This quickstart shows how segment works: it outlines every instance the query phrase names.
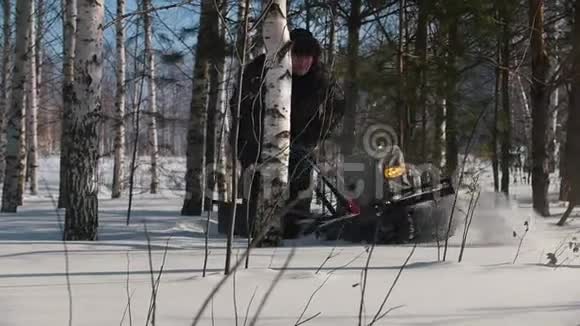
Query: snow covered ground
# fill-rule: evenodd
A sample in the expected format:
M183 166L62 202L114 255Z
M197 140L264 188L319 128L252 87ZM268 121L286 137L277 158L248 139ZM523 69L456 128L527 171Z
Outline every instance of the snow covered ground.
M362 289L365 289L361 324L368 325L376 315L390 312L375 325L580 325L580 262L568 244L580 231L580 221L572 220L567 227L555 227L556 216L545 219L531 214L530 186L516 185L511 201L499 200L490 192L483 193L473 221L462 263L457 261L463 224L451 240L445 263L439 260L443 253L435 243L418 245L381 311L379 309L401 267L413 249L411 245L378 246L372 251L364 288L363 272L370 250L362 245L309 241L274 249L256 249L252 251L249 268L240 270L228 280L207 307L198 325L250 325L257 318L257 325L294 325L310 318L304 325L359 325ZM56 158L42 160L40 175L40 195L27 197L18 214L0 214L0 325L95 325L144 325L149 315L153 281L159 279L154 317L156 325L190 325L205 298L222 278L225 255L225 239L218 234L215 218L210 227L208 275L202 278L205 223L204 217L180 217L183 161L162 165L165 188L160 195L138 194L134 202L130 226L125 225L127 199L110 200L107 186L101 187L99 242L64 243L59 240L64 212L53 209L58 193L58 162ZM144 166L137 176L139 193L148 184ZM109 183L110 162L102 166L102 183ZM558 216L566 207L554 201L551 212ZM237 239L234 255L242 255L244 239ZM549 265L546 254L557 252L557 266ZM525 234L517 261L513 263L521 238ZM481 182L490 184L491 178L487 173ZM279 279L269 296L265 298L274 281ZM525 233L524 221L530 224L530 231Z

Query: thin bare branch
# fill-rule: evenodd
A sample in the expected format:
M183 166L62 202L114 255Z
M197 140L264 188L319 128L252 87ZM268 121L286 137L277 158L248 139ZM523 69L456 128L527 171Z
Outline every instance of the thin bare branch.
M319 290L321 290L328 281L332 275L333 274L328 274L328 275L321 285L315 289L315 290L311 295L308 300L301 314L297 320L295 324L295 326L296 326L300 325L309 320L313 319L312 317L303 321L301 321L303 317L311 303L314 297Z
M295 253L296 248L292 246L292 249L286 260L280 270L280 271L272 282L269 288L263 298L258 308L258 310L250 322L250 326L254 326L258 320L260 314L267 301L274 289L281 279L287 268Z
M389 312L391 311L391 309L386 312L385 314L381 315L380 315L393 290L398 282L398 281L409 261L413 255L417 246L417 243L415 243L411 251L403 264L399 270L399 271L393 282L390 287L385 297L373 319L369 325L370 326L371 326L382 318Z
M104 25L103 30L105 30L115 24L117 20L123 20L130 17L135 16L137 16L154 12L162 10L166 10L181 7L192 3L194 1L192 0L184 0L182 2L163 6L155 7L153 7L147 10L140 10L125 14L119 17L117 17L113 20Z

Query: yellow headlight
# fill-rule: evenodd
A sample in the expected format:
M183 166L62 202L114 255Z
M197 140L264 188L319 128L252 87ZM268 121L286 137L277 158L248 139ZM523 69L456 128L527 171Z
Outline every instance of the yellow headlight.
M403 175L406 171L405 165L399 165L401 166L396 166L388 167L384 169L384 177L387 179L392 179L397 178Z

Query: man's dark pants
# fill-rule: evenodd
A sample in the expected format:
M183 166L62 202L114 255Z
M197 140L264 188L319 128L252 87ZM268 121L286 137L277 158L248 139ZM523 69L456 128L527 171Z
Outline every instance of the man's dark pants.
M286 203L288 205L293 204L288 213L284 217L282 223L283 233L283 237L287 239L292 238L296 238L299 234L300 229L297 223L300 219L309 217L312 198L312 189L309 189L311 181L313 167L307 159L311 157L309 151L301 148L300 150L291 149L289 160L288 176L290 193ZM243 196L243 212L236 214L237 218L241 217L246 220L246 209L249 205L250 210L248 218L251 226L254 222L257 211L257 204L260 186L260 175L258 171L255 172L253 180L251 180L252 172L247 168L256 161L255 160L249 161L241 161L243 175L239 183Z

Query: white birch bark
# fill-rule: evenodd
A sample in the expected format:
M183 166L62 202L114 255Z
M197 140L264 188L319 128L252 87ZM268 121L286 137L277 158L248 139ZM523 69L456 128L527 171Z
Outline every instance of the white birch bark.
M560 105L560 87L556 87L551 97L552 107L551 105L552 110L550 118L549 133L552 142L552 146L549 151L550 159L553 164L551 167L550 172L555 172L559 165L560 140L558 137L559 103ZM558 46L562 38L562 29L564 21L565 20L561 19L554 23L553 39L555 40L555 52L556 54L554 62L552 64L555 72L560 71L560 67L562 60L559 55L561 49ZM561 7L561 0L555 0L553 5L557 8Z
M218 90L217 117L217 123L218 127L217 132L218 145L217 148L218 150L216 172L216 184L218 195L218 199L221 201L227 201L229 192L228 191L227 165L226 146L228 131L226 127L228 125L227 108L227 98L226 93L227 75L225 61L225 59L220 77Z
M30 28L29 17L31 17L32 9L30 0L18 0L16 4L16 18L15 16L16 29L13 76L12 85L12 90L10 98L10 108L7 119L8 124L6 132L7 136L5 177L4 181L2 199L2 212L16 212L20 201L19 194L19 179L20 173L24 167L20 165L20 151L22 127L22 121L24 108L25 76L25 71L28 60L29 34Z
M26 164L28 172L28 177L31 195L36 195L38 186L37 177L37 168L38 162L37 149L38 145L37 126L37 115L38 111L37 102L37 63L36 59L37 55L36 51L39 46L36 29L36 20L34 16L30 19L30 40L36 40L31 43L29 49L30 60L29 61L27 78L28 83L27 92L27 99L26 120L27 125L26 129L27 133L27 147ZM31 6L34 8L34 1Z
M560 88L556 88L552 96L553 105L552 109L553 109L551 117L550 134L553 140L553 147L550 154L552 161L553 159L553 165L551 171L552 173L557 169L559 165L560 149L560 141L558 137L558 123L559 111L558 107L560 103Z
M70 167L66 174L67 200L67 206L65 218L65 240L96 240L98 223L98 205L96 176L97 172L99 138L98 133L99 119L101 112L101 87L103 55L103 34L104 0L78 0L77 37L75 63L75 81L73 89L73 109L70 115L70 131L71 137L69 145Z
M73 0L63 0L63 58L63 106L61 132L60 153L60 169L59 196L58 208L65 208L66 204L67 192L65 178L70 165L70 161L68 153L70 138L70 129L68 125L72 109L74 76L74 68L76 40L75 35L77 28L76 15L77 17L77 1Z
M123 20L119 19L115 22L116 30L116 87L115 112L114 133L115 131L114 150L114 164L113 173L112 198L119 198L123 190L124 169L125 147L125 125L124 121L126 92L125 79L126 64L125 35ZM125 0L117 0L117 17L123 16L125 11Z
M522 82L521 77L519 74L515 74L518 83L519 91L520 89L521 100L523 104L524 112L525 116L524 117L524 131L526 138L526 139L530 139L531 135L530 131L529 130L531 119L531 114L530 105L527 94Z
M43 42L45 30L44 31L45 8L44 0L37 0L36 29L36 43L35 50L36 72L36 101L37 105L36 114L39 115L43 112L42 89L42 82L43 54ZM47 140L50 139L50 131L38 136L38 120L42 120L43 116L36 118L35 126L35 132L38 138ZM31 183L31 188L34 184L37 188L37 180ZM38 141L37 139L35 148L38 152ZM46 141L47 146L51 142ZM35 169L34 174L38 173ZM35 161L37 160L37 155Z
M42 77L43 55L43 49L42 44L45 31L44 26L45 11L44 0L37 0L36 29L36 50L35 54L36 60L36 78L37 100L38 106L40 112L41 104L41 93Z
M144 15L144 21L146 66L146 71L148 90L148 102L149 124L149 141L151 161L151 165L150 170L151 176L150 193L154 194L158 192L158 184L159 184L157 167L158 161L158 143L156 95L155 76L155 63L152 45L152 28L151 13L148 13L151 7L151 0L143 0L143 9L146 13Z
M6 164L5 154L6 148L6 122L9 100L8 94L9 90L8 79L9 81L9 72L11 53L11 1L4 0L2 5L3 11L3 36L2 67L0 73L1 74L0 79L0 183L3 183Z
M440 126L441 133L440 138L441 144L442 144L440 152L441 152L441 162L440 166L441 168L445 167L447 163L446 156L446 146L443 144L446 144L446 138L447 132L446 134L447 108L447 103L446 99L441 99L441 105L442 109L443 119Z
M23 205L23 195L25 192L26 183L27 157L27 140L28 142L27 132L28 128L26 123L29 104L29 86L28 79L29 78L25 77L25 81L23 98L23 109L21 119L21 128L19 144L19 151L18 190L18 205ZM24 68L27 77L29 68L28 66ZM30 57L27 57L27 66L30 61ZM30 42L33 41L29 38Z
M209 13L209 18L211 22L211 27L209 31L212 44L210 55L210 80L206 130L207 137L205 146L206 164L207 171L205 197L213 200L218 199L215 197L218 184L221 180L222 186L224 179L219 175L218 166L220 147L221 126L223 125L223 113L225 103L223 99L223 86L225 70L225 53L226 49L225 34L225 28L219 15L226 15L227 4L224 0L219 0L214 2Z
M273 230L272 237L266 240L275 245L279 244L282 226L280 213L287 197L289 148L290 142L290 123L292 80L291 73L290 37L286 19L286 2L282 0L274 0L265 17L262 33L266 50L266 64L268 68L265 78L265 85L266 89L265 98L264 142L261 154L263 165L260 171L262 176L261 203L258 215L261 222L260 232ZM266 225L271 230L263 230Z

